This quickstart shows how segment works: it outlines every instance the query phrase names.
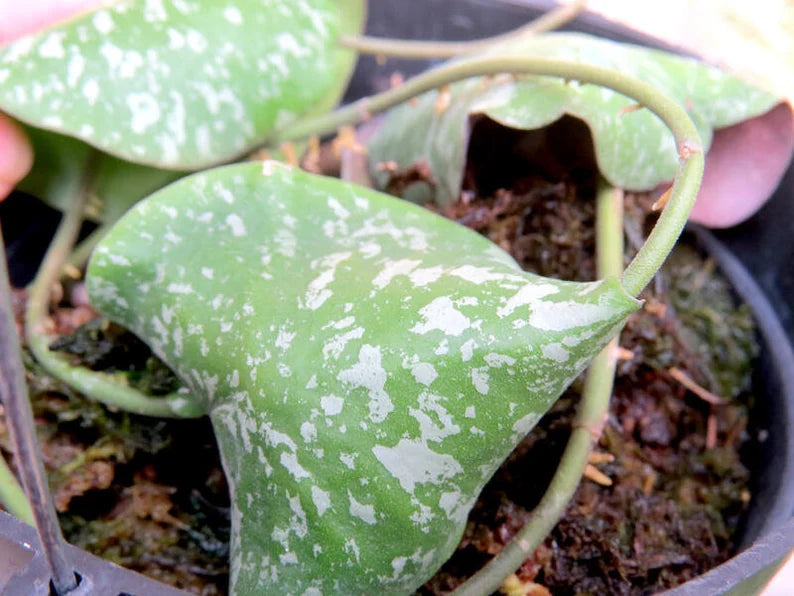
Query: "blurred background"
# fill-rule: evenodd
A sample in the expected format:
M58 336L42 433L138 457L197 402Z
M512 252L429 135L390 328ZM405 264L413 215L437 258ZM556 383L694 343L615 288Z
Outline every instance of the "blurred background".
M587 0L586 9L656 37L666 42L689 50L742 76L794 100L794 0L665 0L661 2L622 0Z

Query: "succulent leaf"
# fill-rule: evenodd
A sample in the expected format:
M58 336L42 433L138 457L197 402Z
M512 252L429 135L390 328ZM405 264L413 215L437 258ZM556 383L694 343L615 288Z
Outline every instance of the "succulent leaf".
M56 27L20 39L0 49L0 109L30 125L77 138L124 160L168 169L191 170L230 160L254 146L277 128L307 114L332 108L344 89L356 55L336 44L339 35L358 32L363 25L364 0L227 0L223 2L187 0L140 1L123 0L79 16Z
M415 590L449 557L464 530L466 517L484 483L565 388L607 342L638 304L614 278L592 283L559 282L523 272L507 254L476 233L411 204L334 179L319 177L271 161L222 167L184 178L138 204L118 222L96 249L87 276L92 302L101 312L135 331L176 371L194 394L203 398L214 425L233 495L232 590L237 593L353 594L370 593L405 594Z
M387 185L390 174L376 167L379 162L395 162L401 171L421 162L426 163L435 183L435 201L445 207L459 197L472 116L483 115L512 129L529 130L543 128L567 114L586 122L592 136L597 162L602 174L615 186L632 190L650 190L660 183L672 179L678 163L673 136L658 117L646 110L632 111L632 100L603 87L542 77L496 77L488 81L478 79L451 86L449 106L439 111L437 102L438 92L429 92L417 104L400 106L390 113L368 143L373 178L382 188ZM660 51L573 33L549 33L491 48L487 54L537 56L562 59L614 69L652 84L685 107L698 128L705 147L710 146L713 129L726 127L767 112L780 102L779 98L720 70L697 61Z

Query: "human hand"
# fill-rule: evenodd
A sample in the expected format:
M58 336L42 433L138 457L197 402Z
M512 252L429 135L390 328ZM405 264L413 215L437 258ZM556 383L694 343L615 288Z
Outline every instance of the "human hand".
M103 0L37 0L28 3L0 0L0 46L7 44L22 36L44 29L56 23L74 16L86 10L103 5ZM4 199L27 173L32 165L33 155L30 143L19 126L0 112L0 202Z

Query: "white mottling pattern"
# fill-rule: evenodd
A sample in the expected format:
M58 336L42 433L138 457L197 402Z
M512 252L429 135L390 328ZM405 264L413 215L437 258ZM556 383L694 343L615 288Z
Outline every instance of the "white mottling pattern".
M570 357L570 352L560 343L556 343L547 344L540 347L544 357L559 363L565 363Z
M465 265L450 271L450 274L472 283L479 285L489 282L496 281L500 281L508 277L502 272L493 272L491 267L479 267L471 265ZM512 276L517 278L519 276Z
M160 120L161 114L159 104L154 96L148 93L133 93L128 96L126 103L132 115L130 123L130 127L133 132L137 134L143 134L152 126Z
M376 519L374 507L371 505L361 503L354 498L350 490L348 490L349 510L350 515L361 520L368 525L372 525L376 523Z
M311 491L312 499L319 516L323 516L326 511L331 507L331 496L329 492L322 489L317 486L312 486Z
M296 454L292 453L282 452L280 456L280 464L285 467L295 480L300 480L306 478L310 478L311 474L302 466L298 462Z
M345 453L340 453L340 460L347 468L351 470L355 470L356 466L355 465L355 461L359 454L357 453L353 454Z
M389 285L394 277L401 275L407 275L422 262L418 260L402 259L395 261L387 261L382 269L373 280L372 283L377 289L382 289Z
M170 283L167 288L167 292L174 294L190 294L194 291L191 285L186 283L174 283Z
M541 299L547 296L556 294L559 290L553 284L547 284L527 283L514 295L507 299L504 305L497 310L498 317L505 317L511 315L517 309L522 306L531 305L534 311L535 306L539 303Z
M504 365L511 366L515 365L516 359L510 356L502 354L494 353L489 353L484 356L484 360L490 367L495 368L500 368Z
M320 401L321 407L326 416L334 416L341 413L345 401L341 398L331 394L329 395L322 396Z
M458 336L471 326L471 320L455 308L455 303L447 296L442 296L435 299L429 304L419 310L419 314L423 317L424 321L415 325L411 328L411 332L418 334L425 334L434 330L438 330L449 336Z
M332 296L333 292L328 287L334 280L336 267L344 261L350 258L351 253L347 252L342 252L331 254L312 264L312 268L319 268L323 269L322 273L314 280L309 285L305 297L305 307L311 310L316 310L321 307L326 300Z
M83 74L85 67L85 58L80 54L75 54L69 58L67 69L67 85L71 88L75 87Z
M63 42L65 35L63 32L55 31L46 36L46 37L39 47L39 54L42 58L61 59L65 56L65 51L63 46Z
M408 493L413 494L417 484L424 484L428 483L441 484L464 471L456 459L449 455L435 452L419 440L401 439L393 448L377 444L372 450L376 458L386 469L393 476L398 480L401 487Z
M418 362L412 366L411 373L417 382L429 387L438 376L437 372L431 364L423 362Z
M237 237L246 236L246 231L245 226L242 220L239 215L235 214L228 214L225 220L227 224L231 229L233 236Z
M490 376L488 372L488 367L482 367L480 368L472 368L470 374L472 383L477 392L483 395L488 395L490 388L489 382L490 380Z
M326 360L330 358L337 359L342 355L346 346L350 341L363 338L364 332L363 327L358 327L332 337L323 345L322 352L323 359Z
M223 11L224 18L234 25L241 25L243 22L243 15L237 7L233 6L227 6Z
M569 301L561 302L540 302L533 306L532 313L529 320L530 324L539 329L550 331L566 331L581 327L591 326L600 322L605 321L614 316L614 308L608 305L581 303Z
M385 390L385 386L388 375L382 364L382 354L379 346L372 346L365 343L361 348L359 354L359 361L350 368L339 372L337 379L349 385L353 388L363 388L367 390L370 398L368 405L369 409L369 419L374 422L379 423L384 421L390 412L394 409L394 405Z
M306 443L310 443L316 441L317 437L317 429L315 425L309 422L304 422L301 426L300 430L301 436Z
M88 100L90 106L93 106L98 98L100 93L99 83L94 79L90 79L84 83L82 89L82 93L86 100Z
M93 25L100 35L107 35L115 29L115 24L110 14L105 10L100 10L93 14L92 21Z

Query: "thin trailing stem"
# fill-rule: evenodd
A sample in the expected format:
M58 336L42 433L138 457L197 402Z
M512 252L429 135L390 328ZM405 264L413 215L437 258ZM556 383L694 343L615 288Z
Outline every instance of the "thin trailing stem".
M345 36L340 39L341 45L361 53L383 56L417 59L449 58L482 50L492 45L528 37L558 28L573 19L584 9L586 1L579 1L563 5L545 14L525 25L507 33L489 38L474 41L456 42L413 41L396 39L359 36Z
M650 281L661 266L680 235L696 198L703 174L704 160L701 142L695 126L683 108L652 85L617 71L579 63L545 58L514 56L471 58L465 61L447 64L420 75L391 90L357 101L328 114L300 121L279 131L278 142L331 133L342 126L354 124L427 91L467 78L502 73L553 76L607 87L627 96L656 114L672 130L679 153L679 165L674 179L671 196L652 232L622 276L622 284L628 293L637 296Z
M495 592L510 574L514 573L542 542L563 514L579 484L593 446L600 435L606 417L614 380L615 364L614 352L618 342L615 337L594 359L588 371L582 396L572 432L555 474L539 504L533 511L530 519L505 548L477 573L453 592L453 596L478 596ZM622 269L623 251L622 214L623 193L602 181L597 196L597 263L599 277L619 275Z
M48 349L52 339L46 329L51 288L60 276L65 260L75 242L82 222L85 203L91 181L90 176L91 164L89 160L84 176L71 190L72 197L68 208L35 278L29 289L25 325L28 344L36 359L47 372L89 397L113 407L141 415L185 418L202 416L206 411L187 394L175 393L160 397L148 396L128 386L126 376L122 373L111 375L72 365L66 357Z
M4 271L4 276L0 278L1 290L0 307L3 311L3 330L0 334L0 340L5 344L4 355L0 364L0 382L9 389L3 390L2 402L14 398L7 397L11 389L9 385L11 378L15 376L24 378L24 366L19 355L18 345L10 345L16 335L16 326L13 320L7 276ZM33 513L24 491L14 474L9 467L4 457L0 453L0 504L10 513L19 519L31 525L35 524ZM0 268L5 269L6 258L2 236L0 234Z
M64 594L76 586L74 571L68 557L50 492L36 437L34 421L28 393L16 324L10 298L10 288L3 239L0 233L0 395L20 477L26 491L20 497L16 481L3 478L3 498L11 497L10 505L22 519L36 526L46 561L51 573L53 587L56 594ZM2 464L0 470L13 478L1 456Z
M66 262L66 267L73 268L79 270L85 266L94 248L98 243L107 233L112 226L112 223L105 223L98 227L76 246L70 253Z

